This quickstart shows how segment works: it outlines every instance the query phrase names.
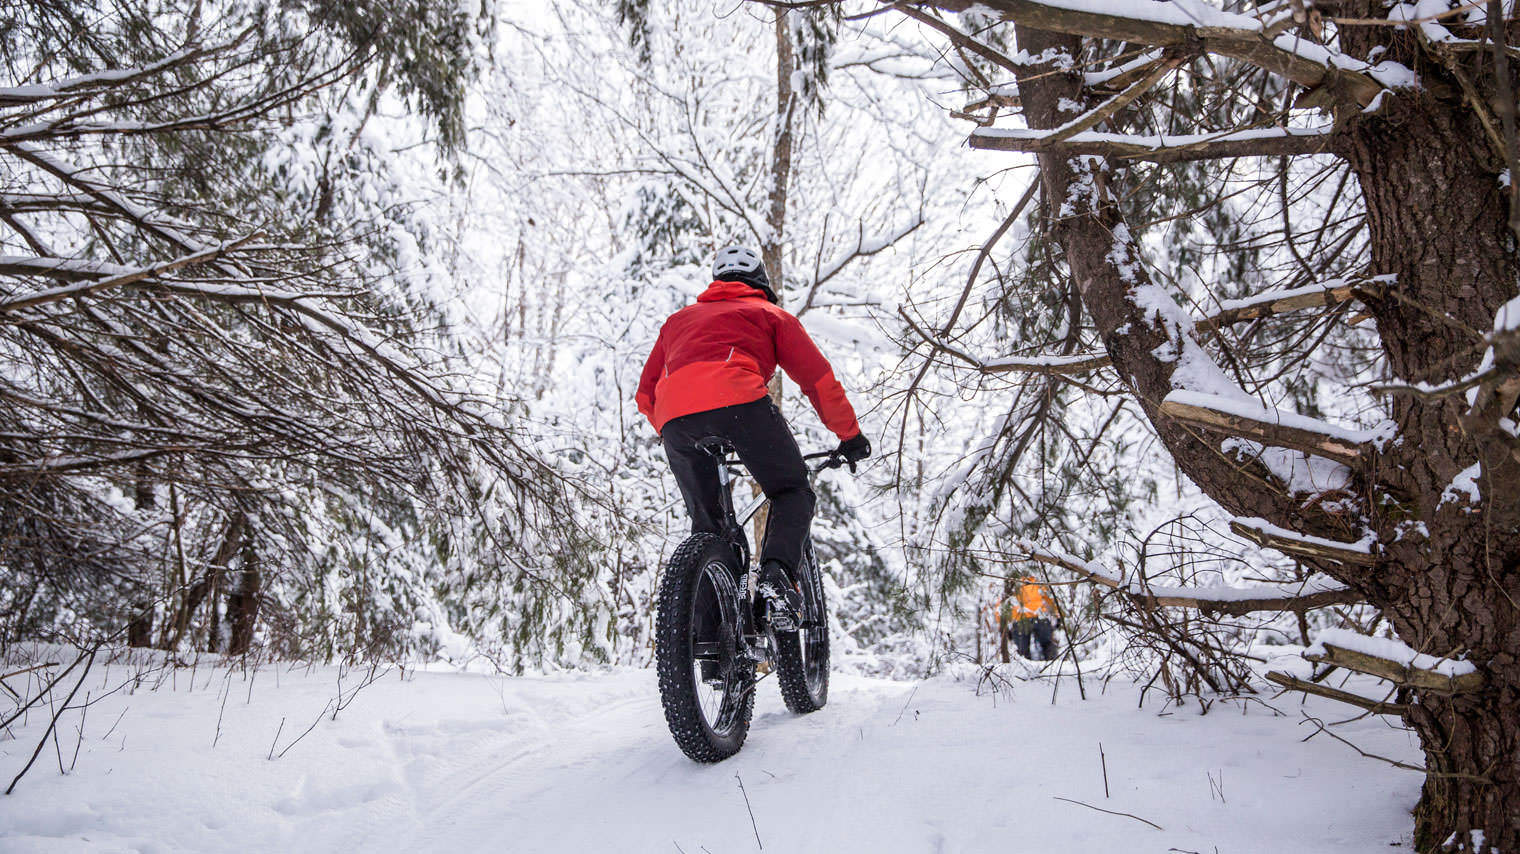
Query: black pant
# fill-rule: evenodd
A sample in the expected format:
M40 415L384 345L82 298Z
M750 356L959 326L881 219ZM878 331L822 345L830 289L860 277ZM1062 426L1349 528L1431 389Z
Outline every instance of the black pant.
M1038 660L1050 661L1055 659L1058 650L1054 637L1054 626L1048 618L1025 618L1017 620L1010 626L1010 634L1021 656L1026 659L1036 660L1032 654L1031 639L1039 645L1040 653Z
M665 423L661 433L666 455L692 520L693 533L721 533L721 511L717 465L712 456L695 447L702 438L715 436L727 439L771 503L760 560L778 559L790 571L800 563L803 541L810 524L816 501L799 447L775 404L767 397L752 402L682 416Z

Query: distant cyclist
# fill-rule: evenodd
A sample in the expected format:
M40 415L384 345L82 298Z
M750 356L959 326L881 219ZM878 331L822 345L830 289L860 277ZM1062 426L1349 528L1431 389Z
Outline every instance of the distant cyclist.
M778 364L801 387L825 425L841 439L836 453L853 467L871 454L870 443L862 433L852 407L830 366L795 316L780 308L759 255L746 247L731 246L718 251L712 268L713 282L693 303L667 318L644 367L636 397L637 406L658 432L696 533L719 533L718 473L715 459L695 446L703 437L718 436L729 442L771 502L761 553L760 593L770 607L772 626L781 632L797 629L802 601L794 581L816 500L800 450L778 408L768 396L767 385Z

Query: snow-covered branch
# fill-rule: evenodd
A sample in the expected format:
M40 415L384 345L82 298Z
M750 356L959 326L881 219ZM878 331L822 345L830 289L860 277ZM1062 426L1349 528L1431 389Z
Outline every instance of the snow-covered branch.
M1022 540L1014 540L1009 548L1033 561L1063 568L1099 585L1120 591L1142 608L1181 607L1197 609L1208 614L1238 616L1258 612L1300 612L1340 604L1350 604L1362 601L1360 594L1338 583L1322 578L1312 578L1301 583L1287 583L1244 588L1225 586L1156 586L1145 583L1127 582L1095 565L1060 550Z
M1318 307L1333 307L1344 302L1382 291L1383 277L1344 283L1339 281L1291 289L1273 290L1249 297L1221 302L1220 310L1194 322L1201 335L1218 334L1222 329L1238 323ZM984 361L971 360L983 373L1003 373L1012 372L1067 375L1090 372L1110 365L1109 357L1103 353L1084 353L1071 355L1005 357Z
M187 267L209 262L241 247L263 235L255 233L247 236L164 262L135 269L119 270L114 264L112 274L103 279L88 278L83 282L0 300L0 314L68 299L86 296L153 278ZM86 278L91 274L85 270L101 271L99 262L39 258L14 260L0 257L0 273L43 275L67 278Z
M1348 103L1366 107L1384 88L1411 83L1407 73L1388 73L1289 33L1269 37L1259 19L1221 11L1205 5L1168 2L1118 5L1094 0L938 0L929 4L949 11L965 11L977 6L1000 14L1004 19L1051 32L1101 38L1160 47L1176 47L1229 57L1266 69L1316 92L1327 103Z
M1161 414L1187 425L1250 439L1264 444L1293 449L1350 465L1361 463L1379 435L1373 432L1341 428L1320 420L1221 395L1194 391L1176 390L1167 395L1160 407Z
M1328 150L1336 137L1332 127L1315 128L1273 128L1241 130L1223 133L1164 136L1146 136L1085 130L1071 134L1012 128L979 128L970 135L969 144L975 149L1020 152L1056 151L1076 155L1094 155L1161 163L1169 163L1239 157L1317 154Z
M1056 356L1006 357L982 363L977 367L984 373L1003 373L1010 372L1064 375L1086 373L1108 366L1111 362L1106 354L1096 353Z
M84 97L135 83L232 48L237 42L210 47L187 48L175 52L156 62L135 68L110 70L90 73L48 83L5 87L0 87L0 107L18 106L66 98Z
M1472 662L1437 657L1417 652L1398 640L1370 637L1346 630L1335 629L1322 632L1316 637L1316 643L1303 653L1304 658L1315 663L1334 666L1378 677L1404 687L1445 694L1455 694L1479 690L1485 683L1485 677Z
M1262 548L1270 548L1288 555L1313 559L1328 559L1342 564L1369 565L1376 563L1377 559L1374 551L1375 541L1370 534L1355 543L1342 542L1304 534L1277 526L1260 519L1236 518L1229 523L1231 531Z

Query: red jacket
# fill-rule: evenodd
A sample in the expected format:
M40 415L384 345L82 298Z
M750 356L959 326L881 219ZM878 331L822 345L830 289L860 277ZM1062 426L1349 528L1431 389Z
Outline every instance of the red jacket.
M768 301L763 292L742 283L714 281L696 302L667 318L644 367L636 397L638 408L659 432L668 421L684 415L755 401L767 395L766 385L778 364L803 389L825 425L843 441L861 433L854 412L829 364L794 316Z

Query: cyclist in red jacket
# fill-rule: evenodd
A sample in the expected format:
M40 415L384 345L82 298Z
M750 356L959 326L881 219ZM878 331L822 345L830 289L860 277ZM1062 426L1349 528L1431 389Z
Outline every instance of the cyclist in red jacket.
M778 364L801 387L825 425L842 440L836 452L852 466L870 455L871 447L833 370L795 317L780 307L759 255L746 247L732 246L718 251L713 267L714 282L690 305L666 319L642 372L635 402L659 435L696 532L719 533L719 481L715 460L694 445L707 436L726 438L771 502L762 549L759 591L770 605L772 625L780 631L795 629L800 618L801 596L792 580L792 569L798 565L816 500L800 450L778 408L769 398L766 386Z

